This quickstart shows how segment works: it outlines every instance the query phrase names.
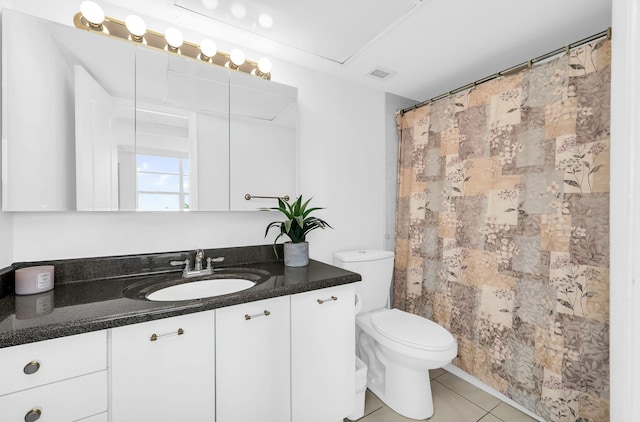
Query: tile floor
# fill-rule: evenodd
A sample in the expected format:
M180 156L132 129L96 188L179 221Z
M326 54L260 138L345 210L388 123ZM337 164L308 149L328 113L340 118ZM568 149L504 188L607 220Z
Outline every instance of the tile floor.
M432 422L535 422L536 420L480 389L443 369L438 369L430 372L432 383L432 391L434 403L434 415L427 421ZM357 421L362 422L411 422L416 420L406 418L396 413L381 402L374 394L367 390L365 401L365 416Z

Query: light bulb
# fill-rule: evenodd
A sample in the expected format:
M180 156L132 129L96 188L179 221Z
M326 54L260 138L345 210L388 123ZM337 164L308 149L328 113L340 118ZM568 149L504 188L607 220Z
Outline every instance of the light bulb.
M100 28L105 18L104 10L96 3L92 1L87 0L82 2L80 6L80 10L82 15L92 27L96 28Z
M146 25L144 21L140 17L136 15L128 15L125 20L125 25L128 31L130 32L132 40L140 42L142 38L146 32Z
M243 4L239 3L235 3L231 5L231 13L234 17L238 19L242 19L246 16L247 12L246 8Z
M215 42L210 39L203 39L200 44L201 56L202 60L208 61L208 59L213 57L216 55L217 51L217 47Z
M239 66L243 64L244 63L246 58L245 54L242 50L238 49L233 49L230 53L230 57L231 61L235 66Z
M263 28L268 29L272 27L273 23L273 19L270 14L266 13L263 13L259 15L258 20L259 25Z
M265 57L262 57L258 62L258 69L261 73L266 74L270 72L272 68L272 64L271 60Z
M218 7L218 0L202 0L202 5L206 8L210 10L213 10Z
M180 46L182 46L184 40L182 33L178 29L174 28L168 28L165 33L165 39L168 45L168 49L174 52L178 50Z

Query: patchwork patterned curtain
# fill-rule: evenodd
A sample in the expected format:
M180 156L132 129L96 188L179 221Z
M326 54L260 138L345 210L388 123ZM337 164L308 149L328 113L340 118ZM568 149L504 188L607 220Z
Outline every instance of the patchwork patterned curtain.
M551 61L481 85L399 116L400 150L394 307L432 319L449 330L458 339L459 355L454 364L549 421L609 421L609 198L610 42L604 38L585 45Z

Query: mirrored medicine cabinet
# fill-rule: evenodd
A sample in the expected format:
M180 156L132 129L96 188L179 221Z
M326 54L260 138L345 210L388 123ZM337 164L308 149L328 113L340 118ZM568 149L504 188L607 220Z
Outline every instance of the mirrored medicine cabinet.
M252 210L274 204L273 200L254 197L296 196L297 120L297 89L175 54L48 21L4 8L2 17L2 211L219 211Z

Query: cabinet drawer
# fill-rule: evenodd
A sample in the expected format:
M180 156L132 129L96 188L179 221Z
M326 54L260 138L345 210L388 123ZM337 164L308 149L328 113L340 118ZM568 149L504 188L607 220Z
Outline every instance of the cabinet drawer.
M106 330L60 338L0 349L0 396L6 394L62 380L106 369Z
M7 395L0 397L0 414L3 422L24 422L26 415L30 412L41 412L39 420L50 422L63 422L76 421L86 417L107 411L107 374L105 370L95 373Z

